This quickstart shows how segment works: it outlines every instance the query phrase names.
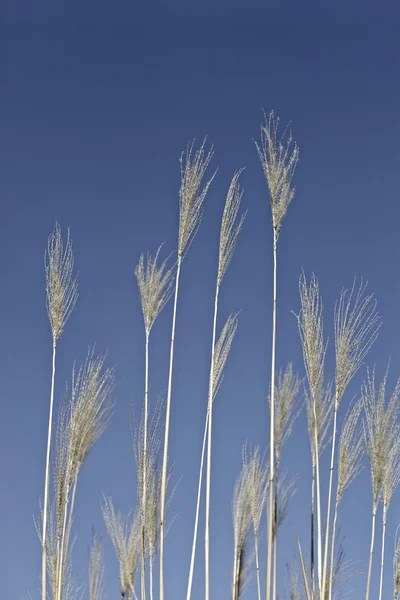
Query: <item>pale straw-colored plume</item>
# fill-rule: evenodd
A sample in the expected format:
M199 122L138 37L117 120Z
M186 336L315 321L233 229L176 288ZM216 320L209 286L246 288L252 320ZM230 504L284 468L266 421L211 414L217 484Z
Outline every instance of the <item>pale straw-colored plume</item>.
M222 220L220 233L219 256L219 260L217 282L217 286L220 285L233 256L238 236L243 226L246 215L244 212L238 219L238 215L243 194L243 190L239 184L239 178L244 169L240 169L239 171L235 172L228 190Z
M142 480L140 484L142 501L141 508L142 532L141 561L141 599L145 600L146 594L146 571L145 556L146 534L145 530L146 512L146 505L145 501L147 480L147 455L148 402L149 390L149 339L152 326L163 308L171 296L173 284L173 269L167 269L168 258L158 266L158 260L162 244L153 258L149 253L146 260L142 253L135 274L137 279L141 300L142 309L144 318L145 334L145 391L142 458L140 476Z
M154 257L149 252L146 258L143 253L140 257L139 262L135 270L141 301L145 327L146 336L149 336L152 327L158 316L170 298L172 293L172 288L174 279L173 272L173 268L167 269L168 258L164 260L161 264L158 264L159 257L162 246L161 243Z
M63 526L64 515L64 511L67 500L68 491L68 482L67 478L69 459L70 429L70 406L67 400L67 390L60 404L58 415L58 420L56 429L55 448L55 453L53 469L53 477L54 493L56 512L57 536L61 538Z
M400 529L399 525L396 530L394 546L393 565L393 600L398 600L400 595L400 537L399 533Z
M232 600L237 600L241 596L246 562L245 556L246 550L246 544L248 540L252 519L250 500L250 494L248 473L246 468L242 465L242 470L237 478L234 489L232 504L232 511L234 542L234 559L232 589Z
M248 500L250 507L251 520L253 526L257 584L258 594L258 599L261 600L261 593L259 569L259 547L258 549L260 526L261 520L267 499L269 483L269 465L264 463L263 459L260 455L260 449L258 445L254 450L250 447L249 449L246 443L242 452L242 457L244 477L247 479Z
M327 437L330 425L332 421L335 398L332 389L332 381L328 381L327 383L323 383L321 394L316 397L314 402L308 390L304 390L308 429L313 467L315 467L316 461L315 429L317 433L317 448L320 455L326 447L327 443Z
M294 196L295 190L292 184L293 175L299 159L299 149L297 145L293 140L290 132L286 135L286 129L280 139L278 135L279 123L279 119L272 110L268 115L264 113L264 122L261 126L261 140L260 145L256 143L258 153L267 183L270 197L273 225L276 234L278 237L282 221Z
M102 512L107 532L114 547L119 562L120 572L120 591L122 600L130 599L134 593L134 587L136 574L140 561L140 545L141 541L140 528L140 515L138 511L133 518L124 519L119 511L116 514L111 498L103 498Z
M286 575L287 587L289 588L288 597L287 595L288 600L306 600L306 593L304 589L304 585L301 579L299 568L297 560L293 559L291 563L286 564L287 577Z
M301 307L299 315L296 315L298 321L298 325L302 346L304 362L309 388L313 401L322 394L324 375L324 365L327 345L324 340L323 325L323 307L322 300L319 289L319 284L316 276L312 274L308 283L303 271L299 281L299 288Z
M362 387L362 400L364 408L364 433L366 448L370 466L372 489L372 527L368 574L367 579L366 600L369 598L371 576L374 547L376 514L379 500L381 496L386 473L386 463L390 458L390 454L397 441L400 430L398 420L400 409L400 379L398 380L394 390L388 402L386 400L386 386L389 366L381 383L378 388L375 382L375 368L372 372L368 370L366 379Z
M112 395L115 385L115 367L103 367L108 353L94 356L94 347L89 349L86 359L77 372L74 366L72 376L71 400L70 449L70 476L73 477L74 470L79 469L93 446L104 432L110 421L114 405Z
M336 500L337 504L339 504L346 490L357 477L363 468L362 461L365 448L363 436L360 427L360 418L362 407L361 401L358 401L346 417L342 429L339 441L338 452L338 478Z
M300 411L297 405L298 394L300 386L300 381L297 375L293 371L291 362L283 373L281 369L276 379L277 383L275 387L275 454L277 469L281 461L282 449L292 432L294 423L298 416Z
M47 584L47 556L46 545L50 479L50 459L52 434L56 363L56 347L65 325L75 305L78 295L78 288L77 279L73 275L74 260L69 230L65 247L62 238L60 225L56 222L55 228L48 239L48 244L44 259L46 283L46 305L51 328L53 341L52 346L52 370L50 400L46 457L44 493L42 547L42 600L47 600L46 588Z
M381 323L381 319L376 309L377 303L372 294L366 295L367 284L361 278L359 288L355 292L356 280L354 280L351 290L343 289L335 306L334 326L335 330L336 374L336 405L338 405L348 384L363 363L371 347L376 340Z
M238 313L234 314L230 314L222 330L215 346L214 357L213 379L212 386L212 395L214 400L217 394L223 379L223 373L224 369L238 325Z
M400 379L398 380L390 399L386 402L386 386L388 374L388 368L382 381L378 387L375 381L375 368L372 372L368 370L366 379L362 387L362 399L364 410L364 432L366 447L370 465L372 487L373 507L377 506L382 490L387 460L399 433L399 427L398 420L400 408Z
M102 541L97 534L93 531L92 536L92 542L89 557L89 596L90 600L104 600L105 596L104 593L104 549Z
M67 233L67 240L64 246L60 224L57 222L53 231L48 240L48 245L45 255L46 295L46 302L53 338L53 342L56 343L60 337L77 300L78 294L78 289L77 278L73 276L74 260L69 229Z
M89 349L86 359L77 372L74 364L72 375L71 397L68 409L62 409L60 413L61 423L59 429L63 427L65 422L65 411L68 410L69 420L67 429L68 435L68 440L64 439L64 445L68 444L68 449L62 448L63 455L67 454L64 487L64 505L60 507L60 516L57 520L60 524L62 514L62 532L59 542L58 581L63 582L64 557L69 555L69 542L73 519L78 477L82 466L89 452L108 426L112 413L113 406L112 395L114 387L114 368L104 368L104 364L107 354L94 357L94 349ZM62 584L58 589L57 600L62 600Z
M312 456L315 463L316 504L317 530L317 544L318 588L321 593L323 583L322 562L323 558L322 543L321 500L319 458L321 447L321 435L323 431L322 424L323 414L320 410L326 398L326 393L324 389L324 365L327 345L324 340L323 325L323 306L317 279L313 273L308 284L303 271L299 281L299 287L301 306L300 312L297 316L299 332L302 345L303 356L309 391L308 411L312 416ZM310 432L310 417L309 420L309 434Z
M188 144L186 152L182 153L180 160L181 170L181 181L179 193L179 222L178 245L178 255L181 259L185 254L196 233L201 220L204 201L211 183L215 175L215 172L209 180L203 183L204 176L210 163L214 153L212 147L208 153L205 152L206 137L198 150L194 151L195 140Z
M276 521L273 526L273 534L275 538L278 530L286 518L289 510L289 505L291 498L296 494L296 484L298 477L296 476L293 477L287 482L288 471L285 469L280 476L277 482L276 491L277 508Z

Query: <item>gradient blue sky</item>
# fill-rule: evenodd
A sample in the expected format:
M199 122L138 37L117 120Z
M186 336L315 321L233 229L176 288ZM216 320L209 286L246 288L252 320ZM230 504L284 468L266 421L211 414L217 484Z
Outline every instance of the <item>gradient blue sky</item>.
M297 284L301 269L318 274L325 303L326 333L333 340L332 310L341 287L350 285L355 274L366 277L377 296L385 325L370 357L381 376L391 354L390 384L400 374L399 197L400 10L397 3L357 2L286 2L206 0L199 2L69 1L4 1L1 8L0 270L2 277L0 324L1 339L0 500L1 527L0 546L1 596L8 599L39 597L40 546L32 523L43 487L52 343L45 309L43 253L56 218L71 229L80 284L80 299L59 345L56 395L58 403L75 358L81 362L88 346L96 340L98 350L110 349L110 361L118 365L117 409L112 424L87 460L79 483L75 527L78 534L73 557L75 573L85 581L92 524L104 536L100 509L101 492L112 495L117 506L127 512L135 502L135 478L129 419L132 398L138 412L143 396L144 338L142 318L133 272L141 251L154 250L164 240L167 253L176 250L179 156L189 139L206 135L215 147L214 165L220 167L207 199L202 226L183 266L178 314L170 455L176 478L183 476L170 513L177 516L167 542L167 598L182 598L186 588L197 475L206 402L219 220L232 171L246 165L242 179L247 220L221 293L220 325L229 312L241 309L239 328L215 410L211 557L212 598L228 597L232 562L231 497L245 439L266 445L268 428L267 391L269 377L271 284L271 224L266 188L252 139L258 137L263 108L276 110L285 124L289 119L302 156L296 176L297 194L283 227L279 244L278 366L293 360L296 370L304 374L296 323L291 311L299 308ZM295 554L295 532L307 540L310 473L309 447L303 413L285 450L284 463L293 474L299 473L298 491L282 530L279 547L279 582L283 580L285 565ZM343 500L340 524L348 556L366 571L370 529L371 495L367 469ZM171 307L169 303L153 330L151 342L151 401L166 390ZM399 495L390 509L385 598L391 597L391 556L394 530L400 519ZM109 599L118 597L118 571L113 549L106 540L106 588ZM203 548L201 533L193 599L203 595ZM362 598L364 578L358 575L350 584L354 598ZM343 404L359 393L362 372L351 385ZM333 369L331 343L328 368ZM255 593L254 580L246 597Z

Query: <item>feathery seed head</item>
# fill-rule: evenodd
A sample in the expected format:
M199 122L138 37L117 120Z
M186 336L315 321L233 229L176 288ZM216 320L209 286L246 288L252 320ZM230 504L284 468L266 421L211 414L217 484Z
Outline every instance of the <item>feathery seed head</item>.
M307 418L308 432L310 443L313 468L316 463L316 458L315 437L314 433L316 425L317 435L318 453L320 454L325 447L324 444L329 428L333 416L334 398L332 391L332 383L330 380L326 385L322 384L321 392L314 398L304 389Z
M57 342L60 337L78 298L78 290L77 277L73 278L74 260L69 228L67 234L67 240L64 247L60 226L57 221L55 227L48 239L48 244L44 259L46 280L46 304L53 337L53 345Z
M187 146L186 153L182 153L180 160L181 170L181 181L179 193L179 223L178 246L178 256L182 259L192 240L196 233L201 220L204 201L210 185L216 173L214 173L210 179L203 184L203 179L214 153L212 146L208 154L205 151L206 137L199 149L194 152L194 146L195 140Z
M69 481L73 478L75 470L80 468L90 450L108 426L114 406L111 395L115 385L115 367L103 369L107 354L94 357L94 348L89 350L85 361L77 372L73 368L72 379L71 406L70 435L69 470Z
M167 259L158 266L158 259L162 246L161 244L153 258L148 252L146 261L144 254L141 255L135 271L140 294L146 335L148 337L155 321L172 294L173 274L173 269L167 269Z
M136 573L140 559L140 515L138 511L132 521L123 518L120 512L116 513L111 498L103 498L102 513L106 528L111 541L115 549L120 568L120 582L121 596L124 598L129 598L133 595Z
M238 325L238 319L237 317L238 313L229 315L229 316L222 330L219 338L215 346L214 354L213 381L209 383L212 387L212 400L213 402L217 394L223 378L223 372Z
M324 341L323 326L323 308L322 299L319 290L319 284L317 279L313 273L308 284L303 271L299 281L299 287L301 306L300 314L296 315L298 322L299 332L302 344L304 363L308 382L311 395L314 400L322 394L324 374L324 364L327 345Z
M275 451L277 467L280 464L282 449L285 443L290 436L292 432L293 425L299 414L300 410L297 409L296 402L300 385L300 381L297 375L293 373L291 362L284 373L280 371L276 379L277 383L275 387Z
M261 145L255 143L267 183L269 191L272 214L273 226L275 232L276 240L279 235L282 221L294 196L295 189L292 185L292 180L299 158L299 148L293 141L291 133L286 136L286 129L280 139L278 138L279 118L275 116L274 110L268 115L264 114L264 122L261 126Z
M235 248L238 236L242 228L246 214L242 214L240 218L237 219L243 193L239 183L239 178L243 170L243 168L235 173L230 184L227 195L223 214L220 234L219 257L217 284L220 285L232 258Z
M351 290L343 289L335 306L334 324L335 332L336 372L336 409L349 382L365 360L370 348L376 340L381 323L381 319L376 310L377 303L373 296L365 294L367 283L364 284L361 277L359 290L355 294L355 278Z
M362 408L362 404L360 400L354 406L346 418L341 433L339 443L338 466L338 480L336 502L338 505L344 493L349 486L356 478L363 468L362 463L362 459L364 451L364 442L362 432L359 427L359 420Z
M260 456L260 447L258 446L253 450L245 444L242 451L242 458L244 477L247 478L247 489L248 499L255 537L258 538L261 519L265 505L269 486L269 465L264 463L263 459Z
M101 540L93 530L92 539L92 543L89 556L89 596L90 600L103 600L104 598L103 584L104 580L104 548Z
M279 528L287 516L289 508L289 502L296 492L296 482L299 477L295 476L288 482L286 481L288 472L285 469L279 477L276 489L276 522L273 523L273 536L275 537Z
M362 401L364 409L364 436L371 474L373 502L373 509L376 510L383 486L388 459L392 450L397 442L400 430L398 422L400 411L400 379L398 380L390 399L386 403L386 385L389 366L378 389L375 382L375 367L371 373L368 369L366 379L362 386Z

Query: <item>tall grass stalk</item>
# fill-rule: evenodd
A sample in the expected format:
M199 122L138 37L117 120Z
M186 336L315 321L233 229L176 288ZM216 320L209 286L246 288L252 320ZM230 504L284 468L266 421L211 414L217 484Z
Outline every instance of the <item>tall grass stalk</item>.
M367 285L361 279L358 291L355 294L355 279L351 290L343 289L339 299L336 303L334 317L336 366L335 385L335 397L330 469L324 550L324 561L322 583L322 589L326 590L328 557L329 551L330 516L332 498L333 476L335 458L337 425L337 415L342 398L349 383L364 361L371 347L376 340L381 322L376 309L376 301L372 295L365 295Z
M146 560L146 509L147 487L147 441L148 419L149 373L149 340L151 331L155 321L171 295L173 279L172 269L167 269L167 259L158 267L158 260L162 245L158 249L154 258L148 253L146 261L143 253L135 270L141 301L145 331L145 391L143 437L142 466L141 474L143 482L139 482L141 515L141 599L145 600L146 594L145 564Z
M326 350L323 331L322 299L320 295L318 282L315 275L311 276L309 284L303 272L299 282L301 309L297 317L309 390L309 397L307 401L308 428L310 437L312 457L315 468L317 532L317 573L319 595L321 595L322 585L322 541L320 475L319 461L322 439L326 432L329 421L330 410L324 410L330 406L329 395L324 390L324 366Z
M215 352L219 293L221 284L233 256L238 236L242 227L245 216L243 214L238 221L238 214L243 193L239 184L240 170L234 174L230 184L227 195L221 223L219 250L219 257L216 287L215 291L210 370L207 408L208 420L207 445L206 490L205 525L205 599L209 600L210 596L210 508L211 486L212 442L213 407L214 393L214 374ZM230 345L233 337L228 328L227 333L227 341ZM236 331L236 321L232 321L234 328Z
M47 522L49 498L50 463L55 382L56 364L56 350L57 344L77 300L78 294L77 278L73 277L74 260L69 230L68 229L65 247L63 243L60 224L56 223L54 230L49 236L47 250L45 254L46 296L46 305L52 333L52 370L48 430L45 473L42 540L42 600L46 600L47 572L46 574L47 562L46 542L47 532Z
M163 457L160 508L160 570L159 574L160 584L160 593L159 600L164 600L164 561L165 513L168 463L168 453L173 371L174 345L178 294L181 267L183 259L196 233L201 221L204 200L215 174L203 185L202 183L213 154L212 148L206 155L205 150L206 138L199 149L193 153L194 143L188 144L186 153L182 153L180 161L181 167L181 181L179 193L179 220L178 243L178 253L175 282L174 304L173 311L168 383L166 408L165 431Z
M261 145L256 144L257 149L266 180L269 192L272 216L273 234L273 288L272 321L271 379L270 426L270 491L268 517L267 559L266 584L266 599L270 600L271 592L271 578L274 508L274 482L275 448L274 438L275 428L275 370L276 336L277 286L277 244L282 221L294 196L294 189L292 185L292 180L299 156L299 150L297 144L292 144L292 137L290 133L287 137L285 131L281 139L278 139L279 120L272 111L268 116L264 114L265 119L261 127Z

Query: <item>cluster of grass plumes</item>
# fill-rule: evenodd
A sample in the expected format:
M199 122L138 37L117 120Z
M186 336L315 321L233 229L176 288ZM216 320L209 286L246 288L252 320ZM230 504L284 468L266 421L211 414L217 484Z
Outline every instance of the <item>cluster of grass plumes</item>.
M377 512L382 507L382 533L379 590L379 600L387 596L383 581L388 512L400 480L400 379L388 400L386 393L388 371L379 385L375 382L375 370L368 370L359 398L347 399L349 384L368 359L368 353L377 339L381 323L374 295L369 292L362 278L340 292L330 320L334 336L334 366L329 374L324 309L318 277L301 274L299 281L300 306L296 315L305 376L296 374L291 363L283 370L276 370L276 354L279 337L277 321L277 255L283 220L295 195L293 180L299 157L299 148L286 128L281 134L279 119L271 111L261 125L261 142L256 145L267 186L272 218L273 281L270 380L265 395L269 404L269 437L265 448L244 444L241 469L235 485L232 499L233 543L232 600L240 599L252 574L256 575L257 599L276 600L280 595L278 579L280 558L286 548L278 546L281 526L288 513L299 477L290 477L284 461L289 439L305 404L311 470L310 531L306 541L297 536L299 567L288 567L289 597L293 600L330 600L341 597L339 587L355 574L352 561L347 561L337 535L344 498L368 460L372 487L372 526L368 570L366 574L366 600L370 597ZM118 559L120 599L125 600L169 599L174 589L166 590L164 540L171 524L165 519L175 490L169 491L172 470L169 455L169 444L178 299L182 265L201 223L204 205L216 172L208 174L214 152L206 149L206 138L197 149L192 141L180 157L179 214L176 236L176 256L161 259L162 243L155 254L141 254L135 272L143 318L145 350L143 409L140 419L133 423L136 494L126 517L116 510L110 497L103 496L102 509L104 524ZM56 223L45 252L46 302L52 337L52 368L43 507L38 531L42 547L42 600L77 600L84 591L72 575L73 523L79 474L89 453L108 426L113 412L114 368L106 366L107 354L95 355L93 346L80 368L73 367L72 382L58 406L58 423L53 427L55 395L56 349L79 295L70 234L63 241L60 224ZM214 309L210 332L210 362L204 379L209 381L204 399L204 429L197 488L191 557L188 572L187 600L191 600L201 508L204 500L204 600L213 598L211 571L216 563L210 555L213 497L212 479L214 402L220 389L238 326L238 312L233 312L220 324L219 303L226 274L234 254L246 214L242 209L241 169L234 171L221 209L219 241L216 245ZM153 372L153 347L149 339L158 318L172 296L173 302L166 402L159 400L151 411L150 384ZM104 600L104 551L99 537L94 534L89 555L89 600ZM400 541L396 538L393 561L393 598L400 596ZM261 538L265 523L267 532L265 560L266 574L263 591ZM329 471L320 457L326 449L330 450ZM153 580L160 585L155 593ZM159 555L158 573L155 558Z

